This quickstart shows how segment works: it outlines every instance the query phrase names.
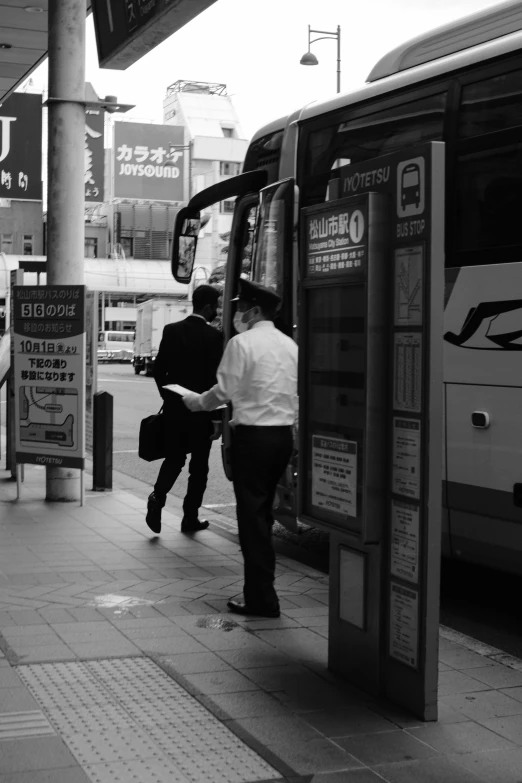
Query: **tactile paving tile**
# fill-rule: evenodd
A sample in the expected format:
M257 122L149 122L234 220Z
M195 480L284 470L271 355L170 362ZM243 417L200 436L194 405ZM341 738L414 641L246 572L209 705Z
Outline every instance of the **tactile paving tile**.
M85 766L84 770L94 783L188 783L189 779L174 769L171 763L156 759L146 759Z
M13 739L25 739L30 737L51 735L55 734L54 729L44 714L39 710L34 711L14 712L0 714L0 740Z
M132 783L249 783L282 777L279 773L243 742L210 712L149 658L125 658L83 662L23 665L17 668L19 673L93 783Z

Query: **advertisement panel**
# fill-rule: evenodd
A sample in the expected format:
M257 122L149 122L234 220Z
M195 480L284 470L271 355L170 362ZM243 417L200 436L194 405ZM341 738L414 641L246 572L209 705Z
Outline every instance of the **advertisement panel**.
M184 201L184 149L179 149L183 145L184 135L183 127L155 124L115 122L114 127L113 156L113 198L130 198L150 200ZM178 149L171 149L174 144Z
M86 202L103 202L104 198L104 111L100 108L87 108L85 119L85 169L84 173L85 191L84 198Z
M42 98L40 94L14 93L0 105L0 198L34 200L42 200Z
M13 368L15 400L16 462L83 469L85 453L85 286L14 286L13 293L14 332L13 337L14 357Z

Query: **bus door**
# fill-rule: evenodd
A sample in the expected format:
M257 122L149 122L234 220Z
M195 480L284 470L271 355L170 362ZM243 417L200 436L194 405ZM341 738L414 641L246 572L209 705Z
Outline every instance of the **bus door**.
M252 252L255 226L259 203L259 195L250 193L236 202L230 236L224 289L223 294L223 312L222 316L224 339L225 345L236 332L233 325L233 319L235 312L235 304L231 301L237 294L240 277L252 279ZM222 456L224 472L228 479L232 480L231 460L230 456L231 436L231 428L229 424L233 414L230 404L223 414Z
M274 325L287 335L297 341L297 291L298 287L297 268L297 223L298 193L294 179L288 178L280 181L261 190L258 216L256 226L253 257L252 279L260 284L273 288L281 298L281 307ZM276 494L274 509L274 517L287 528L297 531L297 451L295 448L293 456L279 483Z

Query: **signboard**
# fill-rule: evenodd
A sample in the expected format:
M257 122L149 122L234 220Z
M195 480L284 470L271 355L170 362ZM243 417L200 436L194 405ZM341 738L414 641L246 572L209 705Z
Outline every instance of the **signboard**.
M413 668L417 669L418 661L418 592L392 582L390 586L390 624L389 652L390 656Z
M392 492L411 498L419 499L420 495L421 473L421 422L414 419L393 417L392 463Z
M423 267L423 246L416 246L412 247L401 247L395 250L395 315L394 322L395 326L420 326L422 322Z
M14 350L14 366L16 462L63 467L83 468L85 455L84 438L85 401L85 286L51 286L14 286L12 303L14 320L13 346Z
M184 149L175 149L171 151L171 145L184 146L184 128L179 126L139 123L114 122L113 158L113 198L130 198L150 200L184 201Z
M42 200L42 98L41 94L14 93L0 105L0 198L27 200Z
M306 224L305 235L307 239L306 252L307 275L326 275L330 276L345 275L362 269L366 266L367 252L367 235L368 223L366 198L359 203L344 204L340 207L330 203L324 208L306 216Z
M419 526L419 507L410 503L393 500L391 512L390 573L395 577L418 584L419 572L420 539Z
M98 53L99 64L101 68L107 68L124 70L194 18L211 5L216 0L92 0L91 4L93 13Z
M357 443L328 437L312 436L312 505L342 516L343 518L347 516L355 517L357 513Z
M87 108L85 119L85 170L84 174L85 190L85 202L104 202L104 111L100 108Z

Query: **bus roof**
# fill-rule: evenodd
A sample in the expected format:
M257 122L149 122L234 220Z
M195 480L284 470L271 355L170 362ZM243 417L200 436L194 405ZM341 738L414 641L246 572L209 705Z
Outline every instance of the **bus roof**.
M372 82L402 71L461 51L518 31L522 28L522 5L519 0L509 0L482 11L475 13L439 27L402 44L381 58L368 76L367 81Z
M303 121L329 112L347 105L354 104L440 76L522 48L522 3L518 0L510 0L484 12L466 17L456 23L439 28L421 37L407 43L387 55L375 66L370 75L371 81L355 91L311 104L303 108L299 120ZM503 13L512 19L505 23L506 33L499 32L499 25L492 23L491 18ZM466 25L474 25L477 32L480 27L480 21L485 22L482 26L482 37L469 35L464 43ZM411 51L410 60L403 61L410 64L400 66L400 57L398 53ZM450 31L457 31L454 47L460 39L459 50L451 49ZM439 42L439 48L435 45L427 63L429 48L428 42L432 40ZM425 50L424 60L420 59L414 62L416 47L418 51ZM488 38L494 40L485 40L488 23L492 25ZM445 52L441 39L446 36L447 48ZM396 63L394 72L392 62ZM443 29L444 36L440 37Z
M260 128L252 137L250 141L250 145L254 142L266 136L285 129L288 119L288 115L279 118L268 123Z

